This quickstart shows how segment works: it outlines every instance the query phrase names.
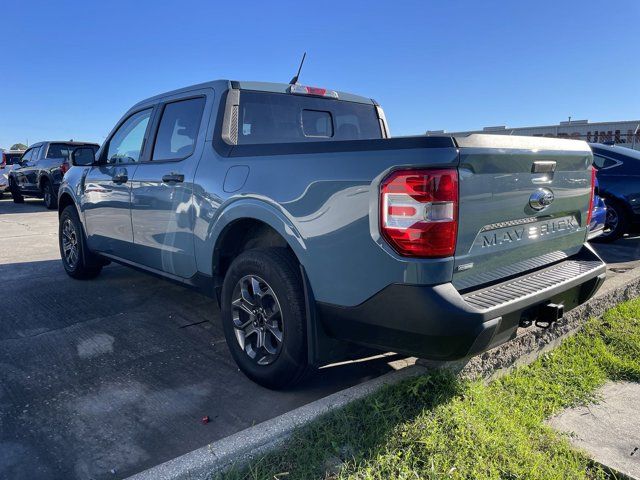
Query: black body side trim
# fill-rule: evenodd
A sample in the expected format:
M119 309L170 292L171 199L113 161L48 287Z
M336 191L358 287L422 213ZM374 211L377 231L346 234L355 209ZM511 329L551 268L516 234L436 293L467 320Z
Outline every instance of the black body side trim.
M216 299L214 280L211 276L198 272L193 276L187 279L165 272L160 271L110 254L98 252L93 252L98 255L117 263L154 276L171 282L186 287L193 289L207 296Z
M456 148L451 137L438 137L416 136L414 137L401 137L382 139L348 140L344 141L326 141L300 142L281 144L236 145L231 148L230 157L239 157L298 154L328 153L362 151L414 149L425 148Z

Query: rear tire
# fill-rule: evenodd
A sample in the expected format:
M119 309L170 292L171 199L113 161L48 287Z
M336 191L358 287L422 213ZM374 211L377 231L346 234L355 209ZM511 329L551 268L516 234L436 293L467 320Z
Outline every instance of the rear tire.
M18 187L15 183L15 182L16 181L11 178L9 180L9 187L12 198L14 203L24 203L24 198L21 194Z
M603 243L610 243L619 239L628 231L629 225L629 217L622 203L611 200L609 201L605 200L607 210L604 231L601 235L593 239L594 242Z
M73 278L78 279L90 279L95 277L100 274L103 264L101 258L88 250L81 223L74 205L69 205L63 211L59 220L59 244L62 261L66 273Z
M311 369L308 365L305 299L299 266L294 256L285 248L261 248L242 252L232 263L224 279L221 296L223 329L230 352L241 371L248 377L257 383L271 389L280 389L291 386L300 381Z
M53 187L50 181L44 180L42 187L42 194L45 206L47 209L52 210L57 209L57 199L55 195Z

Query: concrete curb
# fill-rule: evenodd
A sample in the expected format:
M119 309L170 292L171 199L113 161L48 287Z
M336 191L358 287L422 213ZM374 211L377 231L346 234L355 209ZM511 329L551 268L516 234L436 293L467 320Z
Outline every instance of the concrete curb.
M222 471L234 465L241 465L277 447L287 440L296 429L309 423L324 414L347 405L377 391L385 385L395 384L411 377L426 373L428 368L417 365L412 365L403 369L391 372L361 384L354 386L320 399L220 440L132 476L128 480L192 480L209 478L214 473Z
M214 473L223 471L233 465L241 465L276 448L287 440L295 430L327 413L373 393L381 388L427 372L433 368L446 368L454 370L463 378L479 378L492 379L503 375L518 366L531 363L543 353L556 347L563 339L579 330L588 318L598 316L617 304L640 295L640 267L609 278L597 294L589 301L566 314L563 320L547 330L529 329L513 340L479 356L457 362L442 363L419 360L416 365L393 372L310 403L273 419L269 420L132 476L129 480L196 480L208 478Z

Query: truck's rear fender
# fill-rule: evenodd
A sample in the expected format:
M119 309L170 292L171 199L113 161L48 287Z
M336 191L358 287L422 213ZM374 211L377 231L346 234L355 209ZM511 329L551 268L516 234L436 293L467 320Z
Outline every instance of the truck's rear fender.
M198 259L198 267L200 271L208 275L217 276L222 276L220 258L221 250L225 247L224 242L228 238L226 234L241 222L249 228L253 228L263 225L276 232L293 252L300 263L305 263L307 252L304 240L292 222L277 204L272 203L268 200L255 197L234 197L225 204L221 205L214 220L209 223L206 238L199 246L199 250L196 254Z
M420 259L400 257L378 236L379 181L393 169L416 168L457 168L458 156L455 146L442 147L442 143L417 138L348 142L320 142L333 144L323 152L303 153L282 147L282 153L275 147L268 148L269 154L261 155L261 151L239 158L222 158L217 162L201 162L197 176L203 179L201 201L202 207L195 227L198 268L203 274L213 269L216 240L230 222L248 218L263 221L284 238L304 268L317 301L346 306L360 304L392 283L433 284L451 281L453 259ZM245 166L246 182L230 195L224 192L223 184L228 170L239 165Z

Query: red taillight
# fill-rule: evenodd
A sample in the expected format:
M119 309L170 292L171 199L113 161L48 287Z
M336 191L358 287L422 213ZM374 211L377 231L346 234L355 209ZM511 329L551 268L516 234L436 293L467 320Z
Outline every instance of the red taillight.
M394 172L382 182L380 203L381 211L381 232L383 236L396 251L403 256L436 258L454 255L456 246L458 215L458 172L454 169L440 169L438 170L403 170Z
M60 165L61 174L64 176L64 174L68 171L70 167L68 162L66 161Z
M590 197L589 208L587 218L587 227L590 225L593 213L594 203L595 190L596 174L596 170L592 165L591 172L591 192Z

